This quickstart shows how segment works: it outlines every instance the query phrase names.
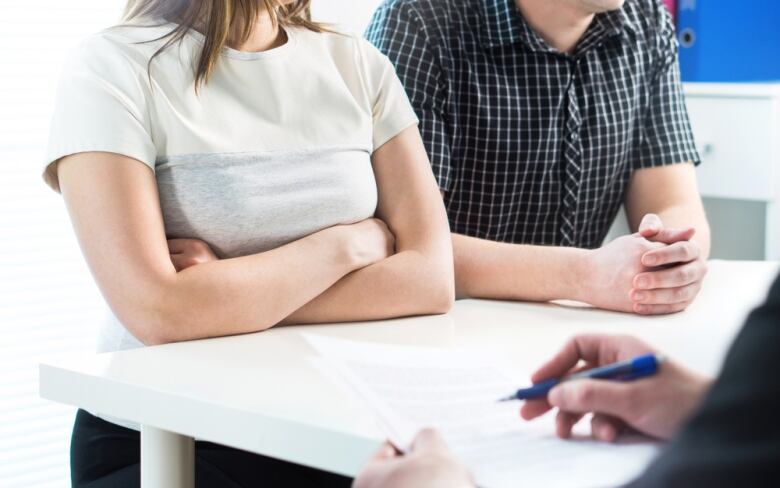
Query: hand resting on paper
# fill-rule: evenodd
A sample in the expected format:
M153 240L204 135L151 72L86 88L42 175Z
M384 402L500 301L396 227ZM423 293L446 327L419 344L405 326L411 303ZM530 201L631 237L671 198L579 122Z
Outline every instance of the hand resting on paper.
M471 488L475 486L468 471L452 454L438 433L429 429L420 432L415 439L410 452L403 457L389 442L382 445L354 481L353 488Z

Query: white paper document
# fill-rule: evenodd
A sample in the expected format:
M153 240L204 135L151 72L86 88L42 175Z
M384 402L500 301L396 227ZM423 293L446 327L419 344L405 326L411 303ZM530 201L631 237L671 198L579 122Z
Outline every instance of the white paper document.
M534 422L524 422L518 415L520 403L496 401L528 382L527 377L511 379L492 357L475 352L423 347L395 346L346 340L312 334L303 335L320 355L319 367L328 369L327 376L349 387L372 411L390 441L400 449L407 450L417 432L426 426L439 429L452 450L469 469L480 487L491 488L538 486L543 483L545 488L615 486L628 482L640 473L658 451L657 443L639 439L613 444L602 443L583 436L574 440L561 440L555 437L553 417L549 415Z

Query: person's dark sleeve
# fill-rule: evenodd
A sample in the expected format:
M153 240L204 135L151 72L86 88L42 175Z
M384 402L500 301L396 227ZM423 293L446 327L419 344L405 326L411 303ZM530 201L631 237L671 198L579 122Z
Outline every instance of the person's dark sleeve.
M721 374L700 409L687 424L681 433L662 453L641 477L629 486L633 488L718 487L747 487L780 486L780 358L780 278L775 283L765 304L753 312L729 352Z
M450 190L453 180L453 168L450 153L450 133L445 114L447 96L446 79L442 69L436 44L429 32L433 23L426 23L414 5L397 1L384 2L376 12L366 32L366 38L390 59L393 64L420 121L419 126L423 141L440 188L444 191Z
M667 9L660 2L654 1L654 10L647 15L654 19L655 31L650 33L652 50L655 63L650 81L649 98L633 156L634 169L638 169L692 162L697 165L701 162L697 151L687 111L680 75L677 40L673 21Z

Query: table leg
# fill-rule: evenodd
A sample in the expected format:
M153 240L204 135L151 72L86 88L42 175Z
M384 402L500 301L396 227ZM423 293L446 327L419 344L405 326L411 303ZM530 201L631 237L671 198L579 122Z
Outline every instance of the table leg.
M194 488L194 442L193 438L148 426L142 424L141 431L141 488Z

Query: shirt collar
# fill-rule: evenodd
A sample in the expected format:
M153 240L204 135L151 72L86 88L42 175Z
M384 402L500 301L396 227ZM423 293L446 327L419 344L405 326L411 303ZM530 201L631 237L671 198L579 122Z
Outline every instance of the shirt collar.
M479 0L484 21L482 40L490 48L522 42L534 51L547 52L557 52L538 34L533 30L516 7L514 0ZM605 38L621 36L627 31L636 32L636 27L626 12L624 7L618 10L597 14L579 44L577 50L581 52L598 43Z
M617 10L602 13L595 16L594 21L601 22L610 33L616 35L622 34L625 32L630 32L635 33L637 29L635 24L627 13L627 4L624 4L624 6Z
M481 12L484 22L482 29L482 42L489 47L494 47L513 44L522 41L521 32L522 24L526 24L517 9L513 0L479 0Z

